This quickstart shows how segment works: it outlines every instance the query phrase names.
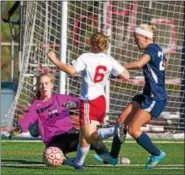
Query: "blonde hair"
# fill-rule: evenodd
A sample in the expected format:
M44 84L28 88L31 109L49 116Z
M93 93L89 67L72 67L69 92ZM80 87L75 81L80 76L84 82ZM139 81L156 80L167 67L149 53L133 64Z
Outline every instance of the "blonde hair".
M157 29L155 25L141 24L140 23L139 28L140 28L148 31L153 33L153 38L152 38L155 43L156 37L156 35Z
M36 96L35 94L36 99L40 99L40 92L39 87L40 79L45 76L49 78L52 84L56 83L55 82L55 78L53 74L47 73L44 73L40 74L37 78L37 83Z
M108 49L109 45L109 37L103 34L104 33L96 32L98 33L94 33L91 37L90 41L92 46L93 46L100 52L102 52Z

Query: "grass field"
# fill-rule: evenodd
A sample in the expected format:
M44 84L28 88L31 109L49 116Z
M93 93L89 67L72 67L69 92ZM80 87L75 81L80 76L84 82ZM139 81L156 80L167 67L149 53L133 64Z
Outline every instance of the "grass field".
M51 167L46 167L42 162L42 153L44 149L44 145L40 142L36 141L27 141L11 140L13 141L5 140L1 140L1 174L4 175L73 175L77 174L90 175L184 175L184 145L183 141L170 142L166 141L160 141L155 143L158 147L166 152L167 156L155 169L149 170L144 169L145 162L146 164L148 154L133 141L127 141L121 151L120 155L129 157L131 161L131 164L126 166L124 165L113 166L111 165L105 165L98 162L93 159L92 156L94 152L91 151L86 160L85 168L83 172L73 169L73 167L63 166L55 168ZM70 157L74 157L75 153L67 155ZM105 143L110 147L110 142Z

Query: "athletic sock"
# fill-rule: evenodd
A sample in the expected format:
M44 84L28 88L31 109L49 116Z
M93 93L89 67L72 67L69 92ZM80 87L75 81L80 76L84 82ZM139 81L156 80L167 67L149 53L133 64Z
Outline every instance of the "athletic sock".
M151 153L151 155L159 156L160 154L160 150L154 146L154 145L151 141L147 134L146 134L143 132L136 140L138 144L144 148L144 149L150 153Z
M120 140L117 136L116 134L113 138L111 149L110 154L113 158L117 159L119 155L121 148L123 145L126 138L127 130L126 128L124 131L125 136L122 143L121 141L120 143Z
M89 151L90 147L91 146L86 147L82 147L78 144L76 156L74 162L76 165L81 166L83 165L86 157Z
M115 135L115 130L117 126L118 128L117 124L116 126L107 128L102 128L98 129L98 136L101 140L104 139L111 137Z
M101 155L102 154L109 153L108 149L105 144L101 141L100 141L96 143L91 145L92 149L93 148L97 154Z

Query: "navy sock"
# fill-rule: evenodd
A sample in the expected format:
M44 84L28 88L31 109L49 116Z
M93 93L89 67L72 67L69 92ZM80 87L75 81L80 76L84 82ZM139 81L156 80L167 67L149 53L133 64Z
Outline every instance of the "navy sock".
M127 128L125 128L124 131L124 137L123 142L120 142L120 140L117 136L116 134L113 138L113 140L111 148L110 154L112 157L117 159L119 155L121 148L123 145L126 138L127 132Z
M153 145L155 144L153 144L148 136L149 135L147 135L143 132L136 140L138 144L144 148L144 149L150 153L151 153L151 155L159 156L160 154L160 150Z
M111 149L110 154L113 158L117 159L115 158L118 158L119 154L122 144L118 138L116 134L113 138L112 146Z
M109 153L108 149L105 144L101 141L98 142L94 144L91 144L91 149L94 149L97 154L100 154Z

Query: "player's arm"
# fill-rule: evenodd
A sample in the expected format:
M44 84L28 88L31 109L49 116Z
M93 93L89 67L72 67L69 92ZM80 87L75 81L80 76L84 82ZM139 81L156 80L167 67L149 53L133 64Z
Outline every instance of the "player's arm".
M117 60L113 59L112 58L112 62L113 68L111 74L114 76L118 76L123 79L123 80L128 81L130 77L129 74L128 70L120 64Z
M18 124L18 126L11 129L13 130L9 131L10 133L10 134L9 138L11 139L12 137L24 132L28 130L30 125L31 125L37 121L38 116L36 112L36 106L32 104L28 107L28 112L26 112L26 113L23 117L19 117Z
M124 80L128 81L130 76L129 75L128 69L127 71L125 68L123 72L119 74L119 77L123 79Z
M49 51L47 54L48 57L54 65L55 65L61 70L72 76L73 76L78 73L77 72L77 71L73 66L65 64L59 60L57 59L56 55L53 51Z
M19 126L21 130L21 134L22 132L26 132L32 124L33 124L38 121L37 105L38 104L35 103L31 104L28 108L28 112L23 116L25 117L20 118L19 121Z
M139 59L139 60L129 63L125 64L124 67L129 70L138 69L142 68L142 67L150 61L150 56L147 54L142 55Z
M166 71L168 68L168 60L165 56L164 59L164 65Z

